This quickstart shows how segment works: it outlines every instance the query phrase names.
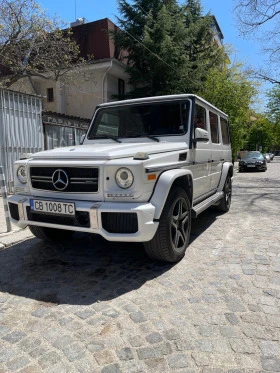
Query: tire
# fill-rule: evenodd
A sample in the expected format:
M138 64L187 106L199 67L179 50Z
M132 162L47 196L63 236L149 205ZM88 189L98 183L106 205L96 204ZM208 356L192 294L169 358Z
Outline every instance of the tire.
M191 227L191 212L190 203L186 192L181 187L175 187L169 194L164 207L159 221L159 225L156 234L151 241L144 243L145 251L150 258L171 263L177 262L183 258L189 243Z
M60 242L65 241L71 239L73 232L71 231L66 230L43 227L42 227L30 225L29 228L32 234L38 238L45 241Z
M230 208L231 203L232 191L232 184L230 175L228 175L225 182L223 189L224 195L219 204L216 206L218 210L224 212L228 212Z

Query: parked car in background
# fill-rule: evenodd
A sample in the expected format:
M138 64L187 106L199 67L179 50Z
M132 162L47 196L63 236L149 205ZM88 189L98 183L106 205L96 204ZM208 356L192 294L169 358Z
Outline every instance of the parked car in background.
M266 153L269 154L271 162L273 160L274 156L274 154L272 153Z
M271 162L271 158L269 153L267 153L263 154L263 155L267 163L270 163Z
M239 172L246 171L256 170L265 172L267 169L267 164L266 160L262 154L258 151L249 151L243 156L239 162Z

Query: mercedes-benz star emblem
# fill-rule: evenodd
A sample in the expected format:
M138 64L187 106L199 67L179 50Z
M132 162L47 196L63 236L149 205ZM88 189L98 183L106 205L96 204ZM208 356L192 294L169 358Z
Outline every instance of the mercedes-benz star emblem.
M52 178L53 185L57 190L62 191L66 189L69 183L69 179L67 174L64 170L60 169L58 169L53 173Z

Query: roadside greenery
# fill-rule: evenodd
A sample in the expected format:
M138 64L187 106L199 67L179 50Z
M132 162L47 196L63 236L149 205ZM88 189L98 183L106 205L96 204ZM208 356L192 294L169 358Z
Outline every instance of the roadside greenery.
M251 120L250 124L248 128L247 143L247 147L250 149L254 149L254 145L257 149L261 148L263 152L278 150L280 149L280 86L276 86L268 92L268 98L269 98L265 114L255 114L255 113L251 116Z
M127 71L130 77L131 90L127 97L138 97L180 93L198 92L202 87L210 69L221 64L223 56L223 50L213 45L212 40L211 23L213 19L210 15L202 16L202 9L199 0L190 0L180 6L175 0L134 0L130 2L123 0L118 0L119 10L122 17L118 19L121 30L114 35L117 45L128 52L124 61L127 65Z
M277 124L278 124L280 128L280 85L272 88L268 93L268 97L269 99L267 107L267 113L269 118L272 123Z

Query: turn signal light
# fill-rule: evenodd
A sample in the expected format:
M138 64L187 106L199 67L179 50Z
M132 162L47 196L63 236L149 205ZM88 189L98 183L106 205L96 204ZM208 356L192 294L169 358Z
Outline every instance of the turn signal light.
M149 181L156 180L156 176L157 178L156 174L149 174L147 178L148 180Z

